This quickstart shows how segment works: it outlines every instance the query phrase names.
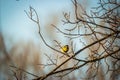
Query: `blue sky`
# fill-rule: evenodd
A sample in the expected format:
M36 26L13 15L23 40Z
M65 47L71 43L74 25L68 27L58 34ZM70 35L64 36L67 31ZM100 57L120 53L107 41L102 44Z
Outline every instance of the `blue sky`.
M0 0L0 30L2 34L4 37L6 44L7 45L12 45L12 44L17 42L21 40L27 40L34 39L36 38L35 33L37 29L38 28L34 28L35 24L32 22L30 20L26 15L24 11L25 10L29 11L29 6L33 6L31 7L35 8L39 15L41 24L43 26L47 23L45 22L50 22L51 18L50 16L55 14L59 14L58 18L62 19L61 18L61 16L63 17L62 13L65 12L71 12L73 7L73 5L71 1L72 0L58 0L60 1L56 0L18 0L20 1L12 0ZM89 2L86 0L81 0L82 3L83 1L87 2L88 5L89 3L89 6L96 6L96 1L98 0L89 0ZM88 7L90 8L92 7Z
M34 7L37 11L40 10L40 17L44 17L49 14L50 14L50 11L52 12L54 12L50 10L52 10L56 11L55 10L55 7L50 5L52 4L59 8L59 5L55 5L55 3L53 0L52 2L48 1L30 0L31 1L27 0L22 0L18 1L12 0L11 1L7 0L2 0L0 1L1 5L0 7L1 7L0 11L1 9L1 17L0 15L1 19L1 26L4 33L4 30L8 31L8 32L12 30L16 31L14 30L17 28L21 28L23 25L25 29L25 25L27 27L26 25L28 25L30 21L28 19L24 11L24 10L28 10L30 5Z
M45 26L44 25L47 19L48 21L49 19L50 14L56 14L60 12L61 12L62 15L61 9L62 11L63 7L65 11L65 8L69 8L70 7L72 3L71 4L70 0L60 0L62 1L53 0L49 1L51 0L21 0L17 1L13 0L9 1L11 0L0 0L0 17L1 23L0 28L3 35L6 41L6 44L10 45L8 44L12 42L7 41L11 39L13 39L10 41L15 42L21 40L19 39L27 40L32 38L33 40L34 32L35 32L34 29L36 29L32 26L34 26L34 22L33 24L26 15L24 11L25 10L29 10L29 6L31 6L36 9L36 10L38 13L40 18L41 24L41 25Z

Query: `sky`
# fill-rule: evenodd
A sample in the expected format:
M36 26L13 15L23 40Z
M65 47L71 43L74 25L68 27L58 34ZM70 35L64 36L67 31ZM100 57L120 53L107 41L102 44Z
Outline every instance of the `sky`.
M11 44L16 43L20 40L21 40L25 41L23 40L35 39L35 24L30 21L30 20L25 13L24 10L28 11L29 10L29 6L33 6L31 7L35 8L39 15L40 19L40 23L43 27L46 24L47 20L50 20L49 17L50 16L53 14L57 14L62 10L66 8L70 8L70 7L72 3L68 0L60 0L62 1L53 0L49 1L51 0L20 0L18 1L14 0L8 1L10 0L0 0L0 22L1 22L0 26L1 32L4 37L7 46L8 45L13 45ZM62 15L62 12L61 13Z
M25 41L27 40L34 39L35 41L36 36L35 36L37 28L35 28L35 24L30 21L30 20L25 13L24 10L28 11L29 10L29 6L33 6L31 7L35 8L39 15L40 19L40 23L44 28L44 26L48 21L52 20L50 16L55 14L59 14L59 18L61 18L63 12L68 12L72 11L73 5L71 1L72 0L58 0L60 1L56 0L16 0L18 1L14 0L0 0L0 31L2 34L4 38L6 45L10 45L9 46L20 41L21 40ZM89 2L86 0L84 1L90 4L88 5L90 6L92 6L96 5L96 1L98 0L90 0ZM81 0L81 2L83 1L85 0Z

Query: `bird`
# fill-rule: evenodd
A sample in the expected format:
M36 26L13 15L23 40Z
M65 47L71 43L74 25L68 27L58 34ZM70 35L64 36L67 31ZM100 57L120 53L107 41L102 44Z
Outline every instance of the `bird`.
M62 46L60 50L61 50L62 53L67 53L69 50L69 45L66 45Z

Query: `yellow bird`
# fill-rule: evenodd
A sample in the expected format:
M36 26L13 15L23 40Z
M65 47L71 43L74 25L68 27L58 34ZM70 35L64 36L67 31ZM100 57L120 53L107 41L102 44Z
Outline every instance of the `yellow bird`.
M69 46L67 45L61 47L61 52L66 53L68 52L69 48Z

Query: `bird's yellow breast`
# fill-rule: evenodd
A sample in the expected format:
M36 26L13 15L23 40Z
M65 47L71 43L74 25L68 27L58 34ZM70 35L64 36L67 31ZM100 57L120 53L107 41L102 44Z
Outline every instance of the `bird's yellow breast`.
M66 45L62 47L61 48L61 52L66 53L68 52L69 48L69 47L70 46Z

